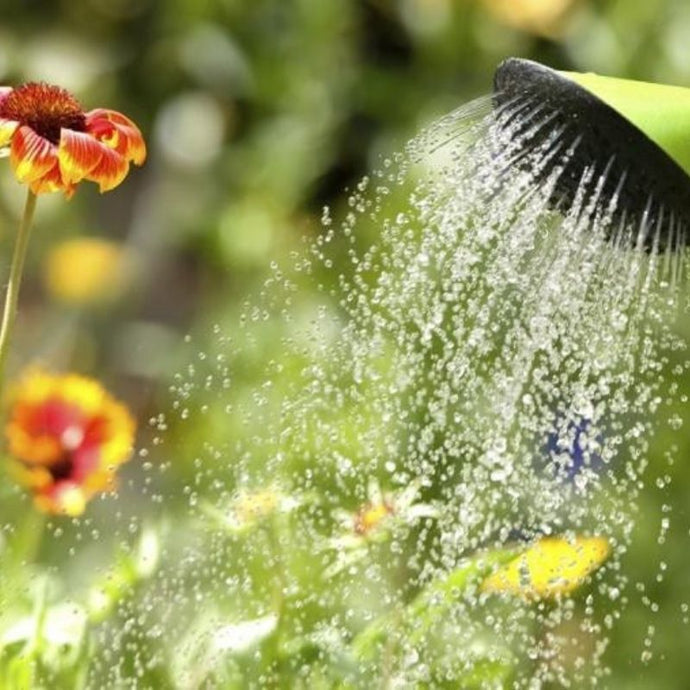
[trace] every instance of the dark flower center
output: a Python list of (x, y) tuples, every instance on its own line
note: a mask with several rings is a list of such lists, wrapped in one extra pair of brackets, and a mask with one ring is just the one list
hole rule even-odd
[(55, 144), (59, 143), (61, 128), (77, 131), (85, 131), (85, 115), (79, 102), (67, 91), (59, 87), (41, 83), (30, 82), (15, 89), (0, 103), (0, 117), (17, 121), (28, 126), (41, 136)]
[(62, 480), (70, 479), (74, 470), (74, 463), (71, 454), (65, 453), (63, 457), (56, 462), (50, 465), (48, 469), (53, 480), (55, 482)]

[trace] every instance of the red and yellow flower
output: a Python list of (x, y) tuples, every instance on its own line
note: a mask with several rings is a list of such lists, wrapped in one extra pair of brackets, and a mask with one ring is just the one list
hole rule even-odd
[(16, 88), (0, 87), (0, 149), (9, 147), (10, 163), (17, 179), (28, 185), (34, 194), (63, 191), (68, 198), (73, 194), (77, 184), (84, 179), (99, 183), (101, 193), (110, 190), (122, 183), (128, 172), (130, 163), (141, 165), (146, 157), (146, 148), (141, 132), (131, 120), (119, 112), (100, 108), (85, 112), (77, 100), (67, 91), (59, 87), (42, 83), (27, 83)]
[(76, 516), (83, 512), (89, 499), (97, 493), (114, 489), (116, 468), (130, 458), (134, 438), (135, 422), (126, 407), (111, 397), (97, 381), (74, 374), (54, 375), (35, 370), (27, 373), (14, 388), (6, 431), (9, 453), (15, 460), (14, 469), (19, 481), (32, 490), (37, 507), (46, 512)]

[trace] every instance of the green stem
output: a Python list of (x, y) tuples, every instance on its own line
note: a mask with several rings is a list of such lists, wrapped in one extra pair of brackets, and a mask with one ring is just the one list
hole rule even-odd
[(5, 549), (0, 560), (0, 569), (3, 576), (2, 581), (3, 585), (11, 586), (15, 583), (20, 583), (22, 577), (26, 576), (26, 568), (31, 566), (36, 560), (40, 550), (46, 528), (46, 515), (33, 508), (27, 511), (12, 534), (8, 537)]
[(29, 188), (27, 195), (24, 210), (15, 244), (7, 287), (0, 331), (0, 390), (2, 387), (2, 382), (9, 344), (17, 311), (18, 297), (29, 238), (37, 197)]
[(274, 572), (273, 603), (273, 609), (276, 616), (276, 627), (273, 633), (273, 650), (276, 673), (274, 687), (285, 687), (283, 675), (283, 636), (285, 617), (285, 593), (286, 589), (285, 562), (281, 537), (281, 526), (279, 522), (280, 516), (273, 513), (270, 517), (267, 527), (268, 538), (272, 555), (272, 568)]

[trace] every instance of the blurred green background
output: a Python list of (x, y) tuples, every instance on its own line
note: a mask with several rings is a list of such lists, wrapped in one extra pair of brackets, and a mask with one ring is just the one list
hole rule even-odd
[[(30, 273), (23, 294), (22, 337), (31, 352), (65, 365), (78, 360), (81, 370), (118, 372), (136, 383), (159, 381), (184, 334), (202, 324), (221, 322), (265, 279), (271, 259), (285, 255), (319, 232), (323, 205), (342, 207), (346, 190), (375, 165), (379, 156), (397, 150), (421, 127), (472, 98), (490, 92), (493, 71), (502, 58), (512, 55), (536, 59), (553, 66), (684, 85), (690, 83), (689, 8), (683, 1), (490, 0), (232, 1), (137, 0), (46, 2), (5, 3), (0, 36), (0, 80), (8, 85), (34, 79), (58, 83), (78, 95), (85, 107), (112, 107), (130, 115), (143, 129), (151, 152), (147, 165), (113, 193), (100, 197), (95, 189), (83, 186), (69, 205), (56, 195), (41, 198)], [(121, 257), (113, 251), (100, 258), (104, 268), (76, 287), (68, 284), (70, 271), (60, 270), (90, 250), (51, 257), (51, 251), (66, 239), (85, 236), (108, 239), (127, 252)], [(3, 239), (8, 254), (23, 195), (4, 165), (0, 193)]]
[[(13, 373), (38, 359), (54, 369), (77, 370), (105, 381), (134, 411), (140, 422), (139, 446), (146, 450), (124, 470), (122, 524), (132, 517), (169, 512), (183, 523), (189, 497), (182, 490), (194, 485), (195, 465), (205, 438), (215, 440), (233, 431), (226, 421), (200, 422), (190, 430), (167, 429), (168, 413), (181, 396), (182, 383), (170, 392), (172, 377), (203, 353), (223, 353), (212, 325), (232, 334), (248, 296), (259, 292), (275, 261), (283, 261), (320, 233), (324, 205), (342, 211), (349, 187), (431, 121), (491, 89), (493, 70), (507, 56), (529, 57), (556, 67), (690, 86), (690, 4), (683, 0), (221, 0), (0, 0), (0, 83), (10, 85), (37, 79), (56, 83), (75, 93), (86, 109), (105, 106), (125, 113), (142, 127), (150, 154), (143, 170), (134, 169), (118, 189), (101, 198), (94, 186), (82, 185), (69, 204), (56, 194), (40, 198), (11, 364)], [(690, 473), (683, 467), (665, 467), (664, 451), (674, 443), (682, 460), (688, 455), (684, 432), (669, 431), (654, 441), (651, 475), (677, 475), (674, 482), (654, 484), (642, 496), (637, 542), (640, 551), (629, 556), (630, 582), (649, 582), (629, 607), (628, 624), (615, 628), (606, 660), (613, 669), (611, 688), (687, 688), (690, 680), (684, 655), (690, 635), (686, 597), (688, 515), (684, 505)], [(0, 169), (0, 256), (8, 258), (24, 194), (5, 164)], [(248, 383), (262, 380), (265, 364), (281, 356), (281, 338), (268, 336), (254, 354), (234, 362)], [(98, 571), (109, 558), (105, 545), (78, 562)], [(143, 672), (140, 687), (169, 687), (161, 671)], [(152, 480), (143, 465), (165, 458), (165, 477)], [(662, 513), (674, 516), (664, 544), (657, 544)], [(10, 525), (15, 519), (6, 511), (31, 509), (14, 495), (2, 517)], [(644, 638), (653, 638), (654, 657), (645, 665), (640, 662)], [(316, 299), (317, 280), (303, 281), (301, 300)], [(165, 510), (143, 487), (153, 482), (167, 499)], [(44, 546), (46, 563), (61, 564), (60, 547)], [(107, 524), (109, 507), (95, 506), (95, 524)], [(339, 265), (318, 280), (335, 283)], [(361, 224), (359, 230), (374, 238), (379, 229)], [(201, 361), (189, 379), (203, 381)], [(658, 560), (668, 562), (660, 582)], [(88, 529), (73, 525), (72, 538)]]

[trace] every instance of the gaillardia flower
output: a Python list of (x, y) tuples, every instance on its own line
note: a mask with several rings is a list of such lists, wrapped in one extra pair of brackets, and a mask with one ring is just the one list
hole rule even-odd
[(388, 541), (402, 528), (409, 527), (422, 518), (435, 519), (439, 516), (438, 506), (417, 501), (421, 488), (419, 481), (413, 481), (404, 489), (393, 492), (384, 492), (376, 479), (372, 478), (367, 483), (367, 501), (354, 512), (337, 509), (333, 511), (333, 516), (343, 530), (341, 534), (328, 540), (327, 547), (336, 551), (336, 559), (325, 571), (326, 578), (334, 575), (364, 559), (371, 545)]
[(68, 198), (72, 195), (77, 184), (83, 180), (98, 182), (102, 193), (119, 185), (127, 175), (130, 162), (141, 165), (146, 157), (146, 148), (140, 131), (131, 120), (118, 112), (99, 108), (86, 112), (70, 93), (59, 87), (42, 83), (27, 83), (16, 88), (0, 87), (0, 148), (9, 147), (10, 162), (15, 175), (21, 183), (27, 183), (34, 194), (63, 191)]
[(89, 499), (96, 493), (114, 489), (115, 471), (130, 457), (136, 424), (127, 409), (108, 394), (98, 382), (78, 375), (53, 375), (36, 370), (26, 374), (14, 387), (6, 430), (9, 454), (16, 460), (13, 468), (20, 481), (32, 490), (37, 507), (45, 512), (78, 515), (83, 512)]

